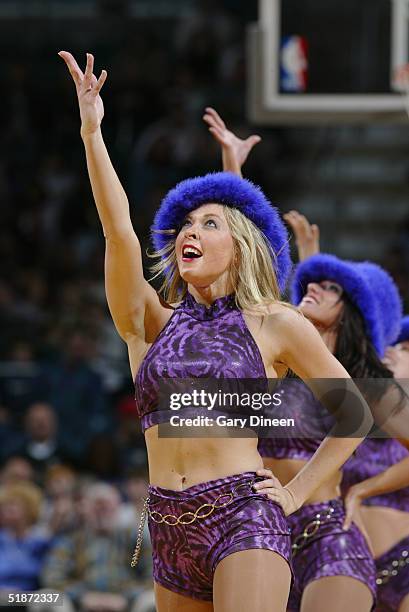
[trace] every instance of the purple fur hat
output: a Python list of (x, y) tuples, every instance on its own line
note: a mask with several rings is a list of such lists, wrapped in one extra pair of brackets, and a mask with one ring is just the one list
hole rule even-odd
[(284, 290), (292, 266), (290, 257), (289, 240), (286, 228), (280, 217), (278, 210), (266, 198), (260, 188), (249, 181), (229, 172), (218, 172), (182, 181), (168, 192), (155, 216), (151, 230), (152, 238), (155, 250), (160, 250), (171, 240), (175, 239), (175, 234), (163, 233), (156, 233), (166, 230), (173, 230), (177, 233), (184, 219), (188, 213), (207, 203), (216, 203), (236, 208), (255, 224), (265, 235), (274, 255), (273, 260), (280, 292)]
[(409, 341), (409, 315), (407, 315), (402, 318), (400, 334), (395, 344), (400, 342)]
[(365, 321), (366, 329), (378, 354), (382, 357), (387, 346), (395, 342), (400, 330), (402, 313), (401, 299), (397, 288), (391, 276), (381, 267), (371, 262), (353, 262), (340, 259), (335, 256), (326, 254), (317, 254), (305, 260), (297, 266), (292, 286), (292, 300), (293, 304), (299, 304), (310, 282), (319, 282), (326, 279), (335, 281), (341, 285), (351, 301), (360, 311)]

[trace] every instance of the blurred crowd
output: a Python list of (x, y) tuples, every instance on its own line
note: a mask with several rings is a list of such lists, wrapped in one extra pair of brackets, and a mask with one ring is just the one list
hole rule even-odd
[[(6, 36), (0, 44), (3, 59), (0, 77), (3, 92), (0, 137), (0, 346), (0, 594), (11, 589), (50, 589), (66, 593), (66, 609), (97, 611), (153, 610), (149, 536), (146, 531), (142, 557), (136, 572), (129, 567), (147, 481), (145, 447), (136, 415), (126, 347), (114, 329), (106, 304), (103, 280), (104, 241), (91, 195), (79, 133), (79, 120), (73, 84), (56, 51), (66, 47), (83, 63), (86, 51), (94, 51), (97, 70), (107, 68), (109, 77), (103, 91), (106, 114), (103, 129), (108, 148), (129, 197), (132, 220), (146, 252), (151, 221), (163, 194), (180, 179), (219, 168), (219, 151), (200, 119), (205, 105), (215, 106), (237, 132), (245, 129), (245, 20), (257, 18), (243, 9), (244, 3), (198, 0), (182, 19), (119, 22), (103, 20), (89, 31), (56, 23), (54, 31), (32, 30), (23, 48), (12, 45)], [(285, 131), (276, 129), (273, 137), (266, 137), (246, 168), (249, 175), (269, 193), (278, 192), (273, 162), (285, 151)], [(398, 254), (390, 252), (390, 267), (402, 265)]]

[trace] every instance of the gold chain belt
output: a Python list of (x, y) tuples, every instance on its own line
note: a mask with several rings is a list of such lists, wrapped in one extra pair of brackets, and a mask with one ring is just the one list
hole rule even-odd
[[(185, 512), (178, 516), (171, 514), (163, 514), (157, 511), (151, 511), (149, 507), (150, 499), (148, 495), (144, 500), (137, 536), (137, 540), (131, 562), (131, 567), (135, 567), (139, 560), (143, 537), (143, 533), (146, 517), (148, 514), (152, 521), (159, 524), (164, 523), (170, 526), (181, 525), (187, 525), (191, 524), (197, 519), (204, 519), (211, 515), (215, 509), (223, 508), (231, 504), (237, 492), (241, 488), (247, 487), (251, 488), (255, 482), (255, 478), (250, 481), (237, 485), (229, 492), (221, 494), (211, 503), (205, 503), (200, 506), (193, 512), (189, 511)], [(225, 498), (227, 499), (222, 502), (219, 501)]]
[(292, 552), (294, 557), (308, 542), (308, 540), (316, 534), (320, 527), (320, 525), (326, 522), (331, 519), (334, 512), (334, 508), (330, 507), (326, 512), (326, 514), (322, 514), (319, 512), (316, 514), (314, 519), (307, 523), (303, 530), (303, 532), (296, 537), (292, 545)]
[(392, 578), (397, 575), (402, 568), (409, 564), (409, 550), (403, 550), (399, 558), (392, 561), (388, 567), (384, 569), (377, 572), (376, 583), (379, 586), (387, 583)]

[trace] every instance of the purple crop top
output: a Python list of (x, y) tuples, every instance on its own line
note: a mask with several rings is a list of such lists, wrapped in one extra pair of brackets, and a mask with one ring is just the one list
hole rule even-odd
[(291, 385), (291, 379), (286, 387), (285, 403), (282, 408), (291, 407), (291, 417), (295, 418), (297, 425), (297, 435), (293, 437), (281, 437), (263, 438), (259, 439), (258, 448), (260, 455), (264, 457), (279, 459), (288, 459), (309, 460), (315, 452), (321, 443), (323, 438), (322, 429), (322, 419), (331, 420), (330, 414), (323, 416), (322, 407), (316, 399), (310, 389), (300, 381), (293, 381), (296, 383)]
[[(377, 475), (409, 455), (409, 451), (395, 439), (385, 439), (367, 438), (357, 449), (344, 466), (343, 471), (342, 490), (345, 495), (350, 486)], [(394, 508), (402, 511), (409, 512), (409, 487), (397, 491), (369, 498), (364, 501), (365, 505), (374, 506), (384, 506)]]
[(219, 298), (209, 307), (196, 302), (191, 294), (187, 293), (182, 303), (176, 308), (165, 326), (149, 349), (137, 373), (135, 383), (135, 400), (143, 431), (156, 424), (169, 421), (170, 416), (175, 413), (170, 410), (158, 410), (158, 400), (161, 380), (172, 378), (189, 379), (196, 378), (219, 379), (266, 379), (266, 373), (259, 349), (244, 320), (242, 313), (235, 303), (234, 294)]

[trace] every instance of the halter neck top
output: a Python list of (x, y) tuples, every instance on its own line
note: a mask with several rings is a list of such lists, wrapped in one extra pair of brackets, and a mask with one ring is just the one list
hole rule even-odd
[(171, 378), (190, 379), (194, 378), (219, 379), (266, 379), (266, 374), (262, 358), (257, 345), (245, 322), (241, 310), (237, 307), (233, 294), (216, 299), (210, 307), (196, 302), (191, 294), (187, 293), (183, 301), (175, 310), (167, 323), (149, 349), (139, 368), (135, 381), (135, 401), (143, 432), (153, 425), (169, 421), (171, 415), (176, 414), (171, 410), (158, 409), (158, 401), (162, 380)]

